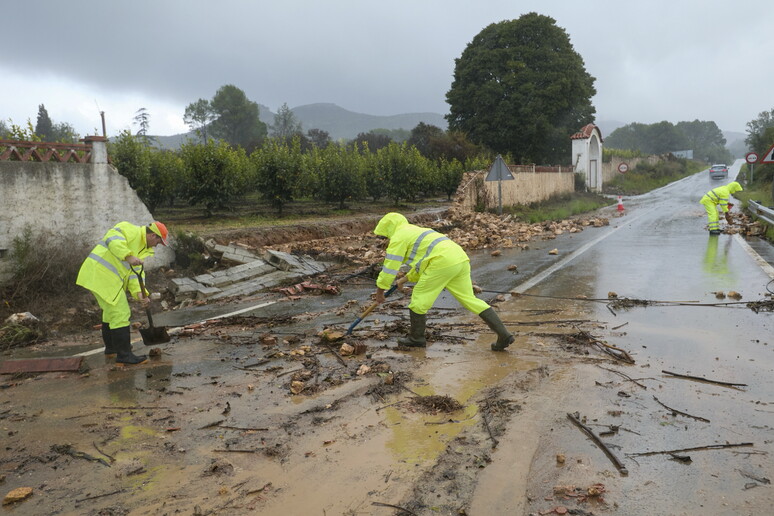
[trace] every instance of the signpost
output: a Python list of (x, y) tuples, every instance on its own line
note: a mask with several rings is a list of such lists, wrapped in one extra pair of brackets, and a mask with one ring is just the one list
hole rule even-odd
[(498, 154), (493, 163), (484, 181), (498, 181), (498, 214), (502, 215), (502, 180), (513, 180), (514, 178), (502, 157)]
[(746, 154), (745, 158), (747, 163), (750, 164), (750, 177), (749, 181), (751, 185), (752, 184), (753, 178), (753, 168), (754, 164), (758, 161), (759, 157), (755, 152), (751, 152), (747, 154)]

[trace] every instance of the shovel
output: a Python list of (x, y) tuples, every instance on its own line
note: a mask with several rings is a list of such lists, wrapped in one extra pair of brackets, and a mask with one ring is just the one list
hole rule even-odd
[[(149, 328), (140, 328), (140, 332), (144, 343), (147, 346), (169, 342), (171, 339), (165, 327), (158, 327), (154, 326), (152, 315), (149, 306), (145, 309), (149, 324)], [(139, 284), (142, 292), (145, 297), (149, 298), (149, 295), (145, 287), (142, 277), (143, 267), (137, 275)]]
[[(355, 327), (372, 311), (380, 304), (376, 302), (374, 302), (366, 308), (363, 312), (349, 327), (345, 335), (351, 335)], [(385, 293), (384, 296), (387, 297), (391, 295), (395, 290), (403, 285), (407, 281), (407, 277), (403, 276), (397, 280), (395, 284), (390, 287)]]

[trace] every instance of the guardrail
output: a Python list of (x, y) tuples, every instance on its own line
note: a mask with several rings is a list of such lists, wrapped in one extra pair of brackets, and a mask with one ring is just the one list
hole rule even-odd
[(748, 203), (748, 207), (752, 213), (770, 225), (774, 225), (774, 209), (768, 208), (764, 206), (756, 201), (750, 200)]

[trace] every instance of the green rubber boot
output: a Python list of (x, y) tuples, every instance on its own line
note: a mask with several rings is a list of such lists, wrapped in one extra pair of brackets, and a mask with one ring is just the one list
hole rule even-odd
[(109, 359), (116, 358), (117, 350), (113, 342), (113, 339), (109, 323), (103, 322), (101, 327), (102, 335), (103, 342), (105, 346), (104, 353), (105, 358)]
[(496, 312), (491, 307), (478, 314), (486, 323), (492, 331), (496, 333), (498, 338), (496, 342), (491, 345), (491, 349), (494, 351), (504, 351), (510, 344), (514, 342), (515, 338), (506, 328)]
[(147, 355), (133, 355), (131, 347), (131, 340), (130, 327), (128, 326), (110, 330), (113, 337), (113, 342), (117, 349), (116, 365), (120, 366), (129, 365), (139, 365), (148, 361)]
[(402, 346), (411, 347), (426, 347), (425, 329), (426, 325), (426, 314), (418, 314), (410, 310), (410, 328), (409, 335), (406, 337), (398, 338), (398, 344)]

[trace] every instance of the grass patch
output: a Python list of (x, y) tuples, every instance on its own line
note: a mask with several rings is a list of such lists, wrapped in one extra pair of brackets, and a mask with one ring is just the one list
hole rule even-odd
[(384, 214), (391, 211), (405, 212), (449, 205), (445, 200), (433, 199), (412, 203), (404, 202), (397, 206), (390, 200), (368, 201), (351, 203), (344, 209), (339, 209), (338, 205), (310, 199), (301, 199), (286, 204), (283, 209), (283, 216), (279, 217), (271, 205), (255, 192), (234, 201), (228, 209), (216, 210), (212, 217), (206, 217), (201, 208), (189, 206), (182, 201), (177, 201), (171, 206), (162, 206), (155, 210), (154, 217), (178, 231), (183, 231), (204, 235), (226, 229), (241, 229), (279, 225), (299, 224), (323, 220), (372, 214)]
[(605, 193), (616, 195), (638, 195), (646, 193), (693, 174), (705, 168), (706, 164), (690, 160), (678, 159), (663, 161), (653, 165), (645, 163), (639, 165), (633, 170), (625, 174), (619, 174), (611, 181), (604, 184), (603, 189)]
[(573, 194), (553, 197), (549, 200), (531, 204), (527, 206), (521, 206), (503, 207), (503, 212), (511, 214), (519, 220), (529, 223), (536, 223), (546, 221), (557, 221), (567, 219), (575, 215), (592, 212), (600, 208), (611, 205), (614, 201), (606, 197), (590, 192), (577, 192)]

